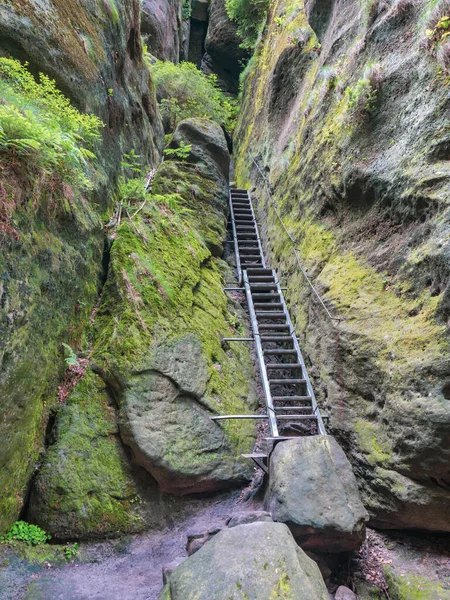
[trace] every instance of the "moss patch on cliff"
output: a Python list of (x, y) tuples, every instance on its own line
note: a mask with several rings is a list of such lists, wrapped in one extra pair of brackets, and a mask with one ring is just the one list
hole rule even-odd
[(144, 524), (137, 511), (139, 499), (126, 463), (125, 457), (117, 438), (118, 430), (113, 409), (110, 405), (103, 383), (98, 376), (89, 371), (69, 397), (66, 404), (58, 410), (56, 429), (52, 434), (57, 441), (48, 448), (32, 494), (30, 518), (50, 531), (54, 537), (62, 539), (103, 536), (141, 530)]
[(404, 574), (399, 574), (388, 568), (384, 568), (384, 572), (389, 588), (389, 593), (392, 600), (450, 600), (450, 591), (442, 587), (439, 583), (430, 581), (423, 577), (418, 575)]
[[(96, 322), (95, 358), (107, 377), (118, 372), (124, 377), (146, 357), (153, 346), (192, 332), (201, 340), (202, 350), (208, 366), (208, 397), (218, 399), (210, 407), (220, 413), (248, 413), (249, 376), (253, 371), (247, 348), (237, 345), (227, 352), (222, 347), (219, 334), (231, 338), (240, 324), (229, 310), (223, 288), (224, 283), (219, 260), (212, 256), (209, 247), (219, 247), (225, 234), (225, 220), (223, 210), (227, 199), (224, 194), (222, 206), (218, 200), (223, 192), (201, 167), (180, 162), (171, 161), (161, 166), (154, 183), (154, 193), (137, 218), (122, 224), (112, 249), (110, 273)], [(229, 422), (224, 426), (236, 449), (236, 455), (250, 447), (253, 437), (253, 426), (249, 423)], [(178, 194), (178, 204), (175, 210), (169, 206), (172, 193)]]

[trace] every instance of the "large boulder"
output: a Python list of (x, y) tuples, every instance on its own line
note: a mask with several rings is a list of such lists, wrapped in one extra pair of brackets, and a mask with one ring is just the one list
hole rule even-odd
[(142, 35), (150, 53), (159, 59), (178, 63), (180, 56), (180, 52), (182, 41), (182, 8), (183, 4), (182, 0), (143, 0), (141, 7), (141, 29)]
[(348, 551), (357, 549), (365, 539), (365, 522), (368, 516), (361, 502), (355, 478), (350, 464), (341, 448), (331, 436), (312, 436), (290, 440), (277, 444), (270, 458), (269, 477), (269, 485), (266, 496), (266, 506), (271, 513), (273, 520), (287, 524), (298, 542), (304, 549), (328, 552)]
[(224, 91), (232, 93), (237, 93), (239, 85), (239, 75), (242, 70), (242, 62), (249, 58), (249, 54), (248, 50), (241, 48), (242, 41), (237, 32), (237, 25), (228, 16), (225, 4), (225, 0), (213, 0), (210, 7), (208, 27), (205, 40), (205, 47), (206, 53), (203, 58), (202, 65), (202, 70), (209, 74), (213, 73), (218, 76), (220, 86)]
[(201, 163), (207, 166), (213, 172), (218, 170), (221, 176), (228, 182), (229, 175), (230, 157), (225, 137), (222, 128), (216, 123), (208, 119), (195, 118), (191, 118), (183, 121), (178, 125), (171, 139), (169, 148), (174, 149), (179, 148), (181, 144), (190, 145), (191, 149), (188, 158), (189, 162)]
[(175, 339), (154, 349), (149, 358), (142, 362), (140, 369), (129, 379), (125, 405), (122, 411), (122, 436), (125, 443), (132, 448), (136, 462), (145, 468), (158, 481), (161, 491), (181, 494), (206, 492), (244, 483), (248, 478), (249, 472), (237, 459), (236, 453), (224, 430), (211, 420), (211, 411), (216, 403), (207, 393), (207, 385), (209, 377), (208, 363), (203, 351), (201, 341), (192, 333)]
[(329, 596), (317, 565), (297, 546), (287, 527), (282, 524), (256, 522), (221, 531), (178, 567), (169, 576), (168, 583), (160, 595), (160, 600), (226, 600), (232, 598), (246, 598), (250, 600), (272, 600), (276, 598), (282, 598), (286, 600), (328, 600)]
[(220, 424), (210, 419), (216, 414), (250, 413), (255, 409), (256, 397), (253, 379), (253, 366), (248, 348), (237, 343), (227, 352), (222, 346), (220, 336), (235, 337), (237, 328), (245, 331), (245, 318), (240, 308), (226, 297), (223, 287), (224, 262), (220, 260), (226, 231), (229, 157), (223, 133), (218, 125), (203, 119), (180, 122), (171, 147), (177, 151), (182, 141), (192, 145), (188, 157), (173, 155), (160, 166), (153, 182), (153, 195), (132, 221), (125, 220), (112, 247), (108, 277), (96, 322), (94, 357), (96, 367), (108, 383), (119, 407), (121, 437), (132, 452), (133, 460), (154, 476), (162, 490), (176, 494), (210, 491), (240, 484), (251, 476), (251, 467), (239, 456), (254, 445), (255, 430), (251, 421), (230, 421)]

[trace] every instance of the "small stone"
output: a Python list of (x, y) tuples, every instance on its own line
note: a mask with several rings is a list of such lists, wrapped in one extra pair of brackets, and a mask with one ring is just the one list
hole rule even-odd
[(335, 596), (335, 600), (358, 600), (358, 597), (348, 588), (344, 586), (340, 586), (337, 590)]

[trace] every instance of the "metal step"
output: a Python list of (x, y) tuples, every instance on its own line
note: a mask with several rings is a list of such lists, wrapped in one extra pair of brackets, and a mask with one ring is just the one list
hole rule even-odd
[(273, 309), (282, 309), (284, 308), (284, 304), (280, 302), (265, 303), (259, 302), (255, 302), (254, 305), (255, 309), (262, 309), (266, 308)]
[(264, 288), (265, 289), (277, 290), (278, 289), (276, 284), (268, 282), (266, 283), (256, 283), (250, 282), (250, 288), (253, 289), (260, 289)]
[(275, 412), (284, 411), (289, 411), (298, 412), (308, 410), (312, 411), (313, 407), (311, 405), (307, 406), (303, 406), (291, 407), (293, 406), (287, 407), (274, 407)]
[(267, 370), (268, 369), (297, 369), (302, 369), (302, 365), (298, 363), (268, 363), (265, 365)]
[[(297, 353), (295, 349), (292, 350), (288, 349), (282, 349), (276, 348), (274, 349), (267, 349), (263, 350), (263, 353), (269, 355), (297, 355)], [(271, 325), (271, 328), (276, 327), (275, 325)]]
[(252, 298), (253, 300), (257, 299), (259, 300), (266, 299), (270, 300), (275, 299), (279, 299), (281, 294), (277, 293), (252, 293)]
[[(290, 326), (286, 324), (267, 324), (262, 323), (258, 324), (260, 330), (262, 328), (266, 330), (284, 330), (288, 331), (290, 330)], [(296, 351), (292, 353), (296, 354)]]
[(285, 343), (289, 342), (293, 343), (293, 339), (292, 336), (270, 336), (262, 335), (264, 336), (260, 336), (261, 341), (264, 342), (279, 342), (277, 343), (285, 342)]
[(317, 420), (317, 415), (277, 415), (277, 420)]
[(272, 399), (275, 402), (300, 402), (312, 400), (310, 396), (305, 396), (295, 395), (293, 396), (273, 396)]
[(256, 316), (260, 318), (266, 318), (270, 319), (277, 318), (285, 318), (287, 314), (283, 311), (270, 312), (268, 311), (255, 311)]
[(303, 379), (269, 379), (269, 383), (273, 384), (274, 385), (298, 385), (305, 384), (307, 380)]

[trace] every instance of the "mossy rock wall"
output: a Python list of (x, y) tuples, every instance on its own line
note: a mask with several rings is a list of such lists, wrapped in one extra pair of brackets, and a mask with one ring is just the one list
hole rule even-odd
[(0, 531), (6, 530), (19, 514), (28, 482), (42, 448), (46, 423), (50, 407), (56, 402), (56, 389), (65, 369), (61, 342), (69, 343), (76, 351), (81, 348), (86, 324), (99, 293), (104, 238), (100, 216), (108, 218), (123, 154), (133, 149), (152, 165), (158, 163), (163, 143), (163, 134), (149, 71), (142, 63), (139, 29), (139, 2), (135, 0), (78, 3), (74, 0), (54, 0), (45, 3), (34, 1), (8, 0), (0, 4), (0, 54), (27, 61), (35, 76), (42, 72), (56, 79), (57, 85), (80, 110), (97, 114), (105, 124), (101, 141), (95, 149), (98, 161), (92, 176), (94, 190), (83, 195), (69, 186), (61, 187), (58, 193), (51, 193), (40, 186), (40, 173), (31, 179), (17, 163), (1, 155), (2, 202), (7, 189), (15, 190), (20, 200), (10, 223), (0, 215), (0, 433), (2, 444), (0, 452)]
[(254, 372), (248, 348), (240, 343), (228, 349), (222, 346), (221, 337), (234, 337), (245, 331), (245, 322), (238, 308), (230, 304), (223, 290), (225, 265), (217, 255), (225, 237), (228, 185), (224, 160), (227, 155), (225, 138), (219, 126), (209, 121), (191, 119), (180, 124), (171, 144), (191, 143), (190, 156), (184, 161), (165, 161), (157, 172), (149, 202), (132, 221), (125, 220), (112, 247), (109, 272), (95, 326), (94, 362), (107, 383), (119, 407), (121, 436), (132, 451), (135, 462), (142, 466), (157, 480), (161, 490), (178, 494), (209, 491), (240, 484), (250, 476), (251, 469), (240, 457), (241, 452), (248, 451), (253, 445), (255, 432), (251, 421), (228, 421), (223, 426), (210, 420), (212, 415), (250, 413), (255, 407)]
[[(235, 137), (238, 185), (253, 188), (269, 262), (288, 281), (287, 299), (308, 356), (320, 404), (332, 415), (329, 427), (349, 454), (358, 477), (363, 498), (375, 524), (384, 527), (450, 530), (448, 510), (450, 478), (449, 395), (450, 370), (448, 336), (449, 300), (449, 186), (448, 75), (427, 45), (425, 31), (430, 22), (430, 4), (409, 2), (388, 3), (360, 2), (309, 3), (311, 25), (301, 3), (277, 0), (271, 4), (266, 27), (244, 78), (242, 108)], [(333, 315), (341, 320), (338, 327), (328, 319), (313, 297), (295, 261), (292, 246), (266, 196), (264, 184), (252, 156), (265, 168), (276, 207), (294, 239), (302, 262)], [(319, 6), (329, 6), (317, 23)]]

